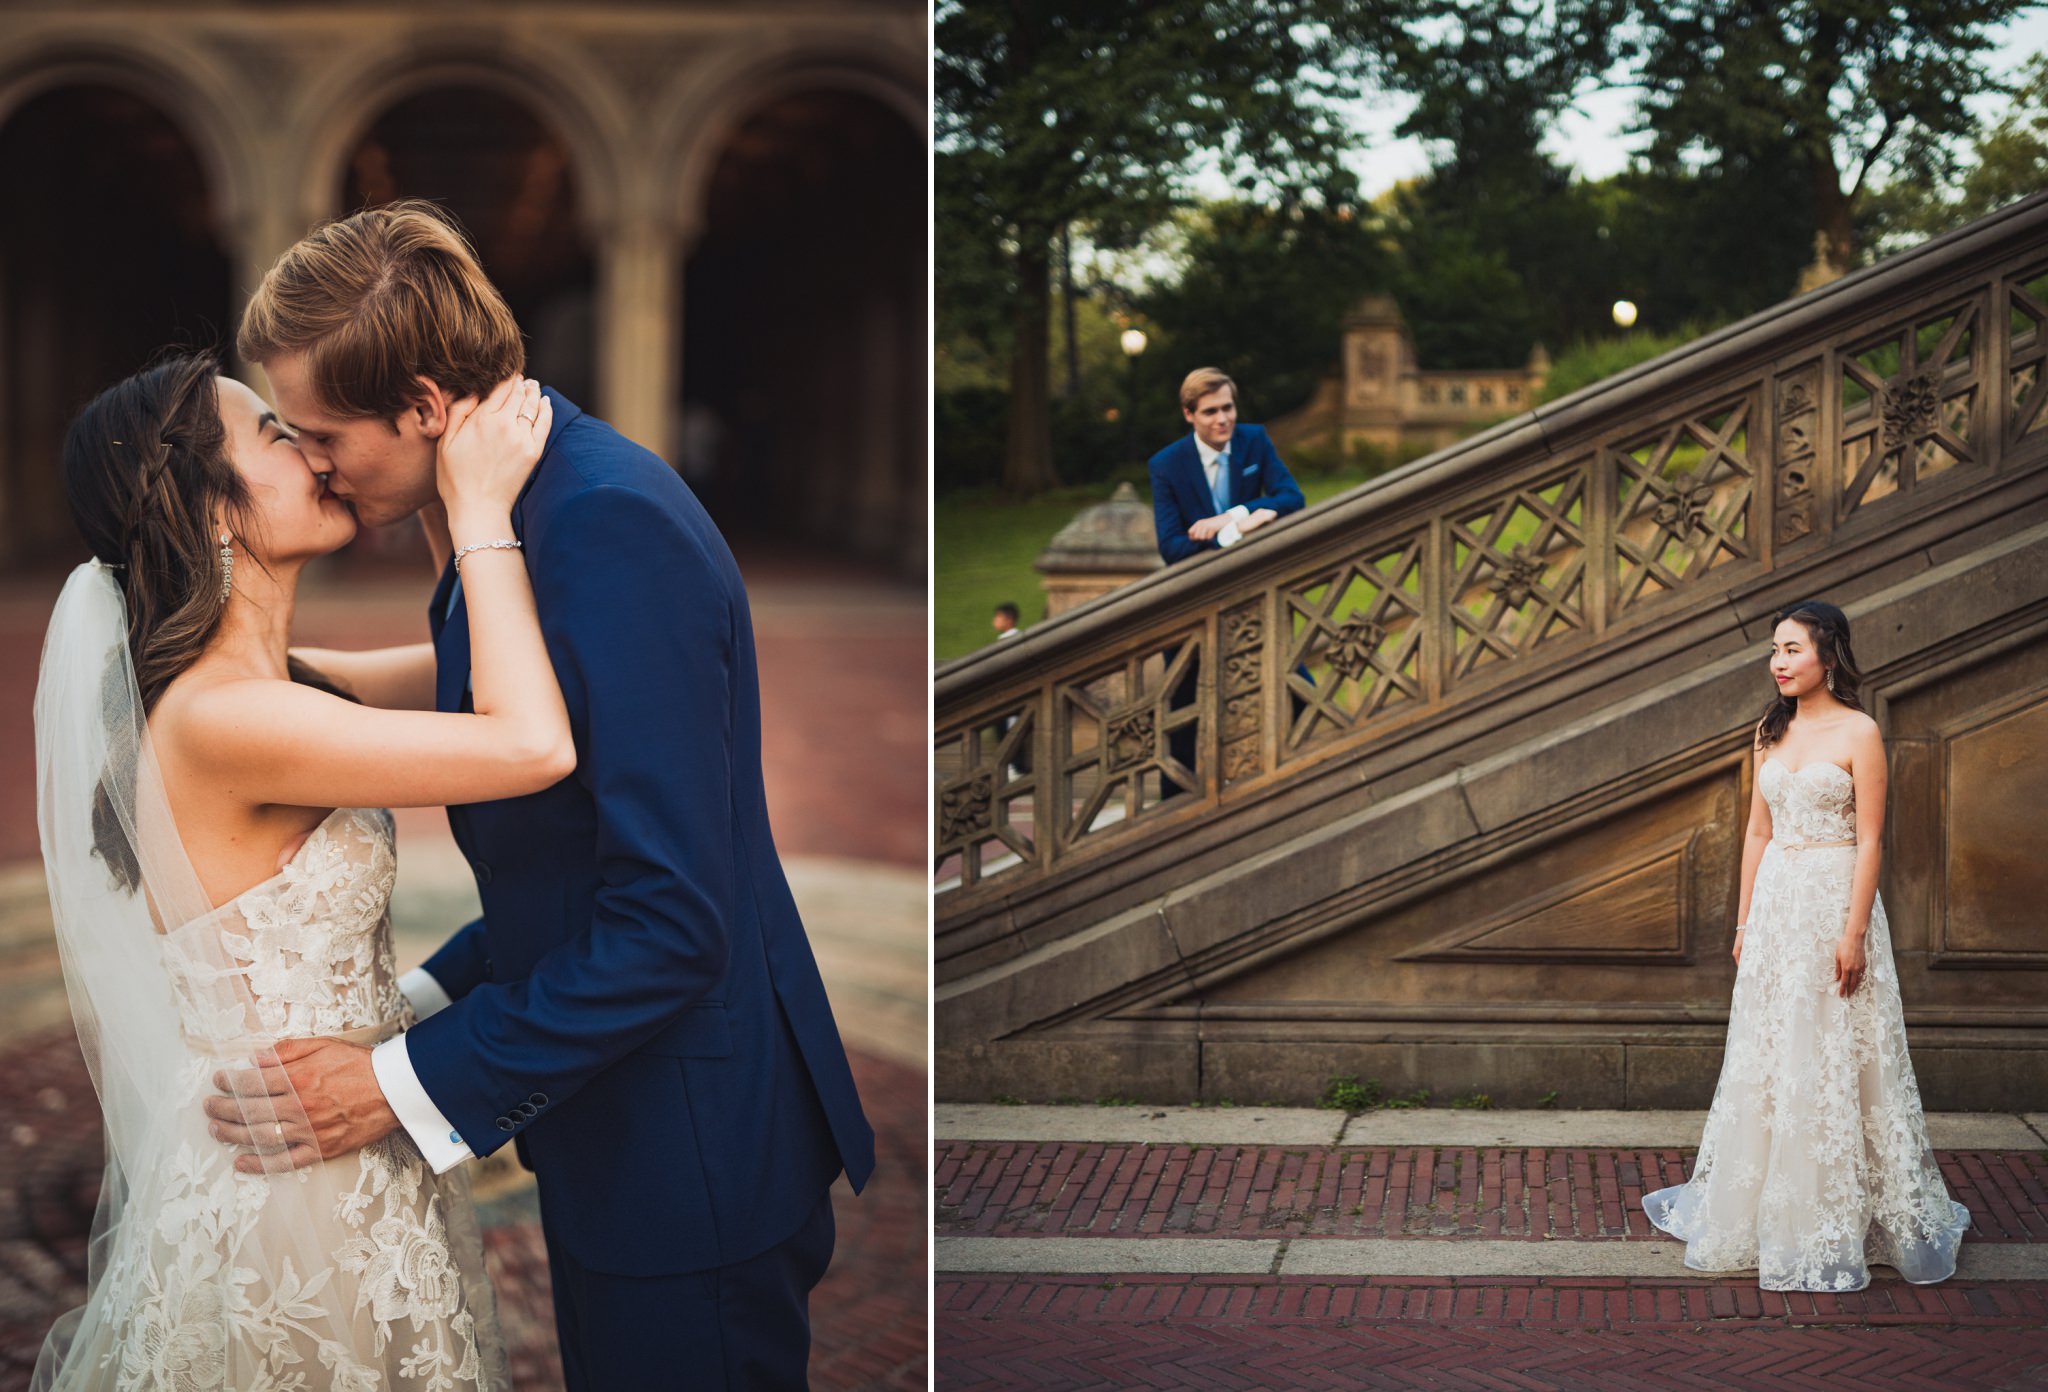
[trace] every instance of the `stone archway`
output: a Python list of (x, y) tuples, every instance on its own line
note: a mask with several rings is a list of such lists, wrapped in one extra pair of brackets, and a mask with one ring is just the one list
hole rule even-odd
[(925, 154), (921, 132), (876, 95), (835, 85), (777, 86), (732, 124), (703, 173), (691, 243), (683, 261), (682, 322), (674, 459), (728, 533), (799, 534), (807, 546), (839, 555), (887, 559), (909, 568), (922, 567), (925, 480), (926, 286)]
[(223, 349), (232, 335), (229, 240), (200, 148), (161, 105), (98, 75), (44, 88), (12, 105), (0, 127), (0, 188), (41, 191), (38, 197), (9, 197), (0, 208), (0, 566), (18, 570), (82, 556), (63, 498), (59, 466), (64, 429), (77, 410), (102, 388), (142, 367), (167, 344)]

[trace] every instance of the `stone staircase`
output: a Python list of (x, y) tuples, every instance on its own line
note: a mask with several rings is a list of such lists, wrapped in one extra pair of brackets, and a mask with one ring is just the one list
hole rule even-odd
[(1484, 1092), (1502, 1106), (1701, 1107), (1718, 1071), (1748, 779), (1747, 734), (1770, 691), (1761, 666), (1774, 610), (1816, 595), (1845, 607), (1893, 763), (1883, 878), (1917, 1069), (1931, 1108), (2024, 1110), (2048, 1093), (2047, 859), (2036, 852), (2048, 792), (2048, 196), (2041, 195), (1464, 442), (1270, 528), (1243, 546), (1162, 572), (937, 672), (935, 700), (935, 1049), (940, 1099), (1141, 1097), (1158, 1101), (1312, 1102), (1331, 1076), (1374, 1077), (1391, 1091)]

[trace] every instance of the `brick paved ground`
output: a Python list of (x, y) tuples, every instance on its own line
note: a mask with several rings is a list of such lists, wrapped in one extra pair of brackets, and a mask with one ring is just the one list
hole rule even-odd
[[(1639, 1208), (1643, 1192), (1685, 1182), (1691, 1152), (1678, 1150), (1443, 1148), (1215, 1147), (953, 1141), (937, 1146), (934, 1175), (937, 1232), (1008, 1237), (1176, 1235), (1427, 1238), (1452, 1236), (1529, 1239), (1653, 1239), (1660, 1236)], [(2048, 1152), (1944, 1151), (1937, 1155), (1951, 1193), (1972, 1210), (1971, 1242), (2048, 1242)]]
[[(1913, 1287), (1881, 1267), (1866, 1291), (1838, 1294), (1762, 1292), (1751, 1277), (1570, 1275), (1571, 1253), (1644, 1249), (1653, 1233), (1635, 1206), (1643, 1190), (1684, 1180), (1693, 1152), (1678, 1149), (1124, 1144), (947, 1140), (934, 1147), (935, 1230), (945, 1240), (998, 1240), (1006, 1273), (941, 1272), (935, 1287), (938, 1385), (947, 1389), (1140, 1387), (1197, 1388), (2027, 1388), (2048, 1388), (2048, 1280), (1955, 1279), (1934, 1287)], [(1031, 1269), (1034, 1247), (1069, 1262), (1076, 1240), (1101, 1239), (1104, 1253), (1244, 1247), (1253, 1238), (1324, 1252), (1351, 1239), (1397, 1239), (1420, 1260), (1448, 1244), (1525, 1243), (1564, 1269), (1549, 1276), (1140, 1274)], [(2048, 1242), (2048, 1152), (1944, 1150), (1938, 1156), (1951, 1190), (1973, 1213), (1967, 1245), (2030, 1256), (2029, 1244)]]

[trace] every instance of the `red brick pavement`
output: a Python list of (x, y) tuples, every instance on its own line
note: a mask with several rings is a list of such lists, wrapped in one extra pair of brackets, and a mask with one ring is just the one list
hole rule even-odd
[[(1150, 1387), (1175, 1388), (1872, 1389), (2048, 1388), (2048, 1281), (1961, 1281), (1921, 1288), (1881, 1274), (1865, 1291), (1840, 1294), (1760, 1291), (1753, 1277), (1322, 1277), (1062, 1274), (942, 1275), (935, 1288), (938, 1385), (950, 1389)], [(1627, 1241), (1651, 1235), (1635, 1203), (1643, 1189), (1683, 1181), (1693, 1158), (1683, 1150), (1188, 1146), (954, 1141), (938, 1144), (933, 1178), (938, 1233), (1029, 1239), (1040, 1236), (1493, 1239)], [(2048, 1239), (2048, 1159), (2040, 1151), (1941, 1153), (1951, 1191), (1973, 1211), (1971, 1242), (2014, 1243)]]
[[(1690, 1170), (1690, 1150), (1411, 1147), (1369, 1148), (1107, 1144), (951, 1141), (935, 1147), (936, 1230), (946, 1235), (1143, 1237), (1156, 1235), (1213, 1236), (1644, 1240), (1657, 1236), (1639, 1207), (1644, 1191), (1684, 1182)], [(2048, 1242), (2048, 1152), (1946, 1151), (1937, 1154), (1951, 1193), (1972, 1210), (1972, 1243)]]
[[(1470, 1388), (1629, 1392), (1633, 1389), (1854, 1389), (1865, 1392), (2048, 1387), (2048, 1346), (2038, 1286), (2022, 1294), (2029, 1313), (1949, 1314), (1942, 1326), (1897, 1327), (1907, 1321), (1864, 1310), (1800, 1314), (1742, 1310), (1763, 1293), (1736, 1283), (1572, 1282), (1555, 1281), (1309, 1282), (1238, 1278), (1021, 1278), (998, 1282), (942, 1280), (938, 1288), (937, 1379), (948, 1392), (1017, 1388)], [(1955, 1292), (1966, 1306), (1986, 1288)]]
[[(877, 1132), (878, 1164), (874, 1180), (857, 1199), (841, 1180), (833, 1193), (838, 1236), (834, 1264), (813, 1296), (812, 1385), (819, 1389), (922, 1389), (926, 1384), (927, 1236), (922, 1156), (925, 1144), (927, 1091), (923, 1071), (858, 1053), (851, 1060), (864, 1103)], [(0, 1392), (19, 1392), (25, 1385), (51, 1318), (81, 1299), (85, 1240), (96, 1199), (103, 1155), (98, 1112), (75, 1040), (68, 1028), (27, 1039), (0, 1058)], [(515, 1387), (526, 1392), (560, 1387), (559, 1361), (550, 1312), (550, 1285), (537, 1222), (504, 1201), (485, 1210), (512, 1215), (486, 1229), (487, 1259), (512, 1357)]]

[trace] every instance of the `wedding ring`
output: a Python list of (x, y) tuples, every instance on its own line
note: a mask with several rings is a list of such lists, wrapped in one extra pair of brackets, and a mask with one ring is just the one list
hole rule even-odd
[(536, 419), (521, 413), (516, 415), (515, 419), (526, 421), (531, 425), (537, 424)]
[(276, 1137), (277, 1143), (283, 1144), (284, 1140), (284, 1133), (281, 1123), (273, 1122), (276, 1133)]

